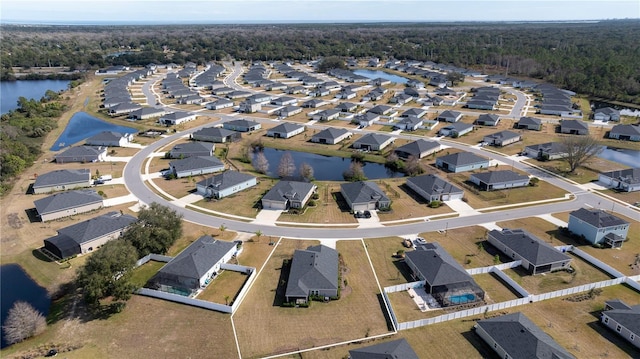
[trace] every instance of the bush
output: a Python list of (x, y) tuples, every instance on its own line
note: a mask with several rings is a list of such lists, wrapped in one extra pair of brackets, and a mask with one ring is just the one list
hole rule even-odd
[(443, 204), (439, 201), (435, 200), (429, 203), (429, 207), (434, 208), (438, 208)]
[(316, 202), (313, 200), (309, 200), (307, 205), (310, 207), (314, 207), (316, 206)]

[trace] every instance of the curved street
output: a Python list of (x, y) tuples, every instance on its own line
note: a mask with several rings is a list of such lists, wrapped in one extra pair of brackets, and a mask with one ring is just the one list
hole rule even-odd
[[(529, 217), (574, 210), (585, 206), (610, 209), (630, 218), (638, 218), (639, 214), (636, 209), (630, 206), (587, 191), (578, 185), (519, 161), (518, 155), (507, 157), (495, 152), (446, 140), (440, 143), (448, 146), (479, 154), (526, 172), (566, 191), (573, 194), (573, 199), (517, 208), (506, 208), (502, 210), (459, 217), (435, 220), (427, 220), (423, 222), (363, 228), (332, 228), (312, 226), (304, 227), (284, 227), (280, 225), (251, 223), (225, 218), (217, 217), (178, 206), (148, 188), (143, 178), (141, 171), (148, 157), (161, 148), (180, 138), (201, 128), (235, 118), (227, 115), (215, 114), (220, 120), (165, 137), (144, 148), (131, 158), (124, 168), (123, 176), (126, 187), (141, 203), (148, 204), (155, 202), (168, 206), (183, 215), (184, 220), (210, 227), (218, 227), (222, 225), (232, 230), (254, 233), (259, 231), (266, 235), (299, 238), (321, 239), (325, 238), (336, 239), (361, 238), (407, 235), (412, 235), (422, 232), (436, 231)], [(507, 91), (517, 96), (517, 101), (510, 116), (518, 118), (528, 99), (519, 91), (511, 89)], [(241, 66), (236, 63), (231, 74), (223, 80), (229, 87), (242, 88), (234, 80), (241, 75)], [(152, 80), (142, 87), (149, 103), (153, 102), (150, 97), (156, 98), (151, 88)], [(274, 120), (254, 118), (242, 116), (260, 122), (271, 122)], [(400, 138), (415, 139), (415, 135), (395, 135)], [(323, 128), (328, 126), (311, 125), (310, 128)]]

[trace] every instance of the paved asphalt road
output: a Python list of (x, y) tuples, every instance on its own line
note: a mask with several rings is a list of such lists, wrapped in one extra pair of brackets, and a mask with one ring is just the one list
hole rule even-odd
[[(459, 148), (498, 160), (538, 177), (575, 195), (575, 199), (569, 201), (557, 202), (475, 215), (400, 225), (349, 229), (318, 227), (286, 227), (271, 225), (249, 223), (216, 217), (180, 207), (166, 200), (149, 189), (142, 180), (141, 173), (145, 160), (151, 153), (185, 135), (206, 126), (210, 126), (214, 123), (207, 124), (163, 138), (141, 150), (126, 164), (123, 174), (125, 183), (129, 191), (145, 204), (156, 202), (169, 206), (183, 215), (185, 220), (210, 227), (218, 227), (223, 224), (229, 229), (253, 233), (260, 230), (264, 235), (304, 238), (331, 238), (340, 239), (408, 235), (424, 232), (457, 228), (485, 223), (530, 217), (549, 213), (570, 211), (586, 206), (609, 209), (631, 218), (640, 218), (639, 212), (629, 206), (625, 206), (584, 190), (575, 185), (510, 158), (481, 149), (447, 141), (442, 142), (448, 146)], [(231, 87), (239, 87), (234, 81), (241, 73), (241, 66), (237, 63), (231, 75), (225, 81)], [(526, 102), (523, 93), (514, 91), (519, 109), (514, 108), (512, 114), (517, 117)], [(217, 114), (222, 122), (235, 117)], [(148, 97), (153, 96), (148, 86), (142, 89)], [(399, 135), (398, 137), (411, 139), (416, 137), (409, 135)], [(261, 122), (273, 120), (260, 119)]]

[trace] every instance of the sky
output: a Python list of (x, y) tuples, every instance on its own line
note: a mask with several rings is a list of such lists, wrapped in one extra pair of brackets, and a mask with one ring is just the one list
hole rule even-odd
[(59, 24), (148, 23), (224, 23), (305, 22), (356, 22), (379, 21), (410, 22), (459, 21), (559, 21), (640, 18), (640, 0), (598, 0), (475, 0), (343, 0), (339, 1), (297, 0), (278, 1), (262, 0), (97, 0), (0, 0), (0, 23)]

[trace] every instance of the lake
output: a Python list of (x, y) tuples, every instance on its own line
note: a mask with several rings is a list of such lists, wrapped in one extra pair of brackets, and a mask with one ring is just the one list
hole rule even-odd
[(359, 69), (357, 70), (353, 70), (353, 73), (370, 78), (370, 79), (383, 78), (388, 80), (394, 83), (402, 84), (406, 84), (408, 81), (408, 79), (404, 77), (391, 74), (383, 71), (377, 70), (371, 70)]
[(64, 148), (84, 140), (94, 135), (104, 131), (111, 131), (125, 133), (136, 133), (139, 131), (134, 128), (112, 124), (92, 116), (84, 112), (77, 112), (72, 117), (63, 132), (58, 138), (51, 148), (52, 151), (57, 151)]
[(21, 80), (19, 81), (4, 81), (0, 82), (0, 113), (4, 114), (18, 107), (17, 103), (18, 97), (24, 97), (28, 99), (34, 99), (39, 100), (43, 97), (47, 90), (57, 91), (56, 92), (67, 89), (70, 81), (66, 80)]
[(632, 167), (640, 167), (640, 150), (623, 149), (610, 147), (606, 147), (597, 157), (598, 157), (621, 164)]
[[(17, 264), (0, 265), (0, 304), (1, 322), (3, 326), (9, 310), (16, 301), (26, 301), (45, 316), (48, 314), (49, 308), (51, 301), (46, 289), (40, 286), (28, 276), (26, 272)], [(7, 344), (4, 339), (3, 334), (0, 347), (4, 348)]]
[[(269, 163), (268, 176), (277, 177), (279, 163), (282, 156), (285, 152), (289, 152), (292, 156), (296, 167), (296, 171), (299, 169), (302, 163), (308, 163), (314, 170), (314, 179), (322, 181), (344, 181), (342, 173), (348, 169), (352, 159), (332, 156), (325, 156), (311, 153), (292, 151), (286, 151), (269, 148), (264, 148), (263, 152)], [(391, 171), (382, 164), (377, 163), (365, 162), (363, 168), (366, 177), (371, 180), (376, 179), (396, 177), (404, 177), (403, 173)], [(294, 175), (298, 175), (297, 171)]]

